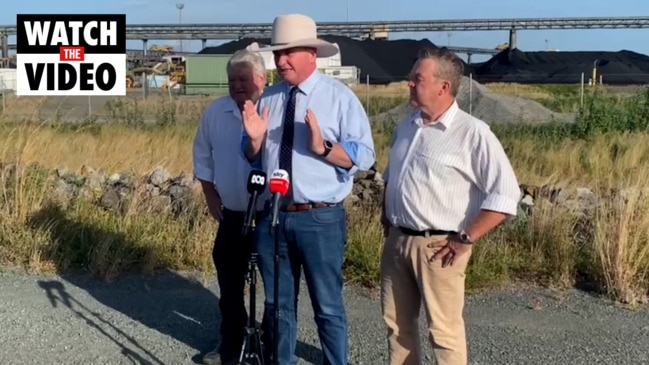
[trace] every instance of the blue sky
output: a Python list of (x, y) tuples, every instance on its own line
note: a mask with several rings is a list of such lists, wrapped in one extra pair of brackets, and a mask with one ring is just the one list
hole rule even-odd
[[(15, 15), (21, 13), (127, 13), (127, 23), (177, 23), (179, 13), (175, 6), (176, 2), (184, 2), (185, 6), (182, 12), (182, 23), (257, 22), (271, 22), (276, 15), (300, 11), (311, 16), (317, 21), (346, 21), (349, 3), (349, 21), (394, 20), (410, 20), (533, 17), (644, 16), (649, 15), (649, 0), (617, 0), (616, 4), (605, 0), (581, 1), (551, 0), (540, 1), (518, 0), (455, 0), (451, 1), (421, 0), (337, 0), (315, 1), (279, 0), (250, 0), (246, 1), (206, 0), (32, 0), (15, 1), (4, 1), (0, 18), (0, 25), (15, 25)], [(611, 30), (518, 30), (518, 49), (533, 51), (549, 48), (563, 50), (600, 50), (615, 51), (623, 49), (649, 54), (649, 29)], [(447, 32), (427, 33), (392, 33), (391, 38), (427, 39), (436, 44), (461, 46), (491, 48), (508, 41), (508, 31), (467, 31), (451, 33), (450, 40)], [(183, 50), (200, 50), (201, 41), (183, 41)], [(178, 47), (178, 41), (166, 40), (150, 40), (149, 44), (168, 44)], [(135, 41), (128, 44), (128, 48), (141, 48), (141, 42)], [(474, 62), (483, 60), (489, 56), (474, 56)], [(224, 41), (212, 40), (207, 45), (218, 45)]]

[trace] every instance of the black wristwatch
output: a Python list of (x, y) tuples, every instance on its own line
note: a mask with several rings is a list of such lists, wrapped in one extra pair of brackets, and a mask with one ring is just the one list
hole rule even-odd
[(331, 141), (327, 140), (325, 140), (323, 144), (324, 144), (324, 152), (320, 155), (323, 157), (327, 157), (333, 148), (333, 144)]
[(468, 234), (463, 230), (458, 234), (458, 235), (460, 242), (464, 244), (473, 244), (473, 242)]

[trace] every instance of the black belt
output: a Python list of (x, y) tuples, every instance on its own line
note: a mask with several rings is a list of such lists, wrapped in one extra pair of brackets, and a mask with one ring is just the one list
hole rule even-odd
[(457, 234), (457, 232), (455, 231), (439, 230), (431, 230), (417, 231), (409, 228), (403, 227), (399, 227), (402, 233), (412, 236), (424, 236), (422, 237), (437, 235), (448, 235)]

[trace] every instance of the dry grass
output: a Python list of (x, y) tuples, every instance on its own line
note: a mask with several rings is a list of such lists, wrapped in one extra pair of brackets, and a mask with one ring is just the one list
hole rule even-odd
[(360, 96), (369, 93), (374, 96), (399, 96), (397, 95), (407, 96), (409, 93), (408, 83), (404, 81), (402, 82), (395, 82), (384, 85), (369, 85), (362, 83), (353, 86), (350, 88)]
[[(639, 193), (649, 187), (649, 135), (646, 130), (649, 119), (649, 100), (632, 100), (637, 109), (614, 101), (594, 103), (575, 126), (530, 129), (494, 126), (513, 163), (521, 183), (561, 187), (571, 199), (577, 187), (589, 188), (603, 203), (584, 214), (569, 203), (555, 204), (539, 196), (531, 217), (518, 219), (500, 227), (476, 245), (468, 276), (468, 289), (505, 284), (515, 280), (562, 286), (587, 283), (621, 301), (633, 303), (641, 300), (649, 290), (649, 198)], [(213, 270), (210, 253), (215, 226), (201, 206), (177, 219), (166, 215), (143, 215), (132, 209), (123, 215), (104, 211), (82, 200), (68, 207), (49, 203), (50, 194), (41, 172), (22, 171), (18, 179), (0, 178), (0, 262), (6, 265), (18, 265), (36, 272), (83, 268), (107, 278), (132, 269), (149, 272), (159, 268)], [(84, 164), (111, 172), (131, 172), (141, 176), (161, 164), (174, 174), (191, 171), (191, 143), (200, 109), (195, 105), (188, 107), (178, 100), (172, 107), (160, 99), (147, 107), (131, 102), (122, 104), (112, 123), (79, 125), (18, 123), (6, 119), (0, 129), (0, 161), (16, 162), (23, 166), (35, 163), (50, 169), (64, 166), (76, 171)], [(378, 205), (349, 211), (349, 246), (344, 267), (349, 280), (370, 284), (376, 283), (382, 239), (378, 218)], [(374, 134), (378, 157), (378, 166), (381, 170), (387, 161), (387, 144), (392, 130), (377, 130)], [(378, 114), (402, 101), (377, 96), (365, 102)], [(156, 119), (158, 124), (149, 126), (141, 122), (143, 113)], [(622, 191), (624, 199), (607, 198), (611, 190)], [(612, 116), (597, 114), (609, 109)], [(200, 194), (196, 194), (197, 202), (202, 203)]]
[[(649, 281), (646, 276), (649, 271), (649, 149), (649, 133), (625, 133), (596, 136), (586, 141), (569, 140), (550, 146), (537, 140), (503, 139), (520, 182), (563, 189), (562, 204), (554, 204), (545, 198), (537, 199), (532, 216), (525, 222), (518, 221), (499, 228), (489, 236), (484, 243), (476, 246), (470, 279), (478, 280), (480, 284), (506, 283), (512, 279), (522, 279), (557, 285), (593, 285), (623, 302), (643, 301), (649, 289)], [(583, 202), (579, 201), (578, 188), (588, 189)], [(600, 204), (590, 209), (585, 209), (592, 201)], [(624, 153), (611, 152), (616, 144)]]
[(0, 130), (1, 150), (0, 159), (4, 161), (19, 161), (23, 164), (34, 163), (53, 168), (67, 167), (73, 170), (78, 170), (85, 165), (116, 172), (121, 171), (129, 171), (140, 175), (145, 174), (158, 165), (162, 165), (172, 172), (191, 171), (192, 154), (188, 144), (193, 136), (193, 131), (185, 125), (167, 128), (148, 128), (144, 130), (137, 130), (127, 125), (113, 125), (108, 128), (88, 125), (80, 127), (73, 131), (65, 126), (58, 126), (28, 124), (20, 127), (5, 127)]

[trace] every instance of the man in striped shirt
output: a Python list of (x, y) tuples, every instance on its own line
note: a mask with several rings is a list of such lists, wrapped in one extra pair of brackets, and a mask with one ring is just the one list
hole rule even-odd
[(386, 185), (382, 222), (386, 238), (381, 259), (381, 291), (383, 318), (387, 326), (390, 363), (402, 365), (419, 364), (421, 357), (418, 329), (418, 316), (422, 299), (427, 317), (429, 333), (437, 363), (443, 365), (460, 365), (468, 363), (465, 330), (463, 318), (465, 271), (475, 242), (507, 218), (516, 214), (520, 192), (516, 176), (502, 146), (487, 124), (459, 109), (456, 99), (464, 67), (456, 55), (446, 49), (424, 49), (413, 67), (409, 84), (411, 103), (417, 109), (400, 122), (392, 139), (388, 165), (384, 174)]

